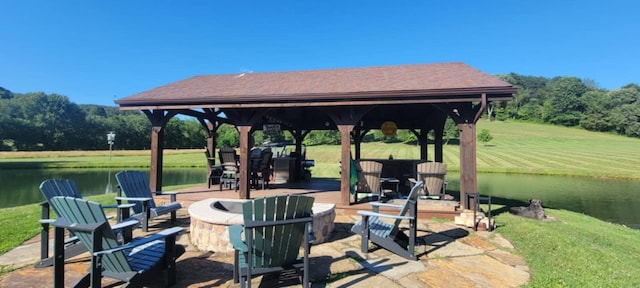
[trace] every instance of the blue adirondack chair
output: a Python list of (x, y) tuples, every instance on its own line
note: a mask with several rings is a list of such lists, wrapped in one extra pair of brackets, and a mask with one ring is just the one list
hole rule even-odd
[[(243, 204), (244, 225), (240, 226), (236, 225), (229, 228), (230, 241), (235, 250), (234, 281), (241, 281), (241, 287), (250, 286), (252, 276), (283, 271), (289, 269), (294, 269), (299, 272), (301, 268), (303, 276), (301, 280), (303, 287), (309, 287), (309, 245), (310, 239), (309, 226), (312, 221), (312, 209), (314, 198), (300, 195), (280, 195), (254, 199)], [(304, 249), (304, 254), (300, 260), (299, 251), (302, 245)]]
[(180, 227), (173, 227), (143, 238), (137, 238), (126, 244), (118, 243), (115, 233), (111, 228), (100, 204), (82, 199), (71, 197), (55, 196), (50, 201), (52, 206), (60, 213), (60, 217), (53, 224), (55, 228), (54, 257), (54, 287), (64, 287), (64, 262), (62, 255), (64, 251), (63, 247), (64, 229), (74, 233), (90, 253), (91, 257), (91, 267), (88, 273), (77, 282), (73, 287), (101, 287), (101, 280), (103, 276), (112, 278), (129, 283), (126, 287), (141, 287), (155, 279), (162, 270), (167, 269), (167, 286), (175, 283), (176, 277), (175, 260), (184, 253), (184, 246), (175, 244), (177, 235), (184, 229)]
[[(77, 187), (75, 181), (68, 179), (49, 179), (42, 182), (39, 188), (46, 201), (41, 204), (42, 208), (40, 224), (41, 224), (41, 260), (34, 266), (37, 268), (47, 267), (53, 265), (53, 258), (49, 256), (49, 225), (54, 221), (50, 217), (50, 199), (56, 196), (66, 196), (78, 198), (83, 198)], [(112, 225), (112, 229), (118, 233), (122, 238), (123, 242), (131, 241), (133, 229), (140, 223), (136, 220), (127, 219), (132, 204), (123, 204), (121, 205), (113, 205), (103, 206), (103, 208), (115, 208), (119, 209), (126, 220), (121, 222), (119, 218), (117, 224)], [(86, 252), (84, 246), (79, 243), (77, 237), (73, 236), (66, 239), (65, 258), (69, 258), (77, 255)], [(54, 209), (56, 215), (60, 215), (57, 210)]]
[[(398, 205), (387, 203), (371, 202), (372, 207), (372, 211), (357, 211), (358, 215), (362, 215), (362, 219), (352, 226), (352, 232), (361, 235), (361, 251), (368, 254), (368, 244), (369, 240), (375, 244), (409, 260), (417, 260), (415, 253), (417, 210), (417, 199), (420, 191), (423, 187), (423, 181), (417, 181), (413, 186), (408, 196), (403, 205)], [(394, 215), (379, 213), (381, 207), (391, 208), (400, 210), (398, 214)], [(408, 221), (409, 225), (409, 235), (404, 234), (399, 227), (402, 221)]]
[(175, 223), (176, 217), (176, 211), (182, 207), (180, 203), (176, 201), (176, 192), (156, 191), (156, 195), (170, 195), (170, 202), (164, 205), (157, 206), (153, 198), (153, 193), (150, 188), (146, 173), (139, 171), (126, 170), (118, 172), (115, 176), (119, 186), (119, 191), (125, 195), (116, 197), (116, 201), (126, 201), (135, 204), (132, 208), (134, 212), (133, 217), (137, 217), (140, 221), (144, 232), (148, 232), (148, 222), (149, 220), (171, 212), (171, 221)]

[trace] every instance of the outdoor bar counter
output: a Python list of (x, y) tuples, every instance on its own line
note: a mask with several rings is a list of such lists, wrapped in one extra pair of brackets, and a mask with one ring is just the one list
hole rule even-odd
[(382, 163), (383, 165), (381, 177), (384, 178), (395, 178), (401, 181), (399, 187), (401, 192), (406, 192), (410, 189), (405, 184), (408, 178), (415, 178), (417, 174), (417, 164), (422, 163), (427, 161), (419, 159), (368, 159), (362, 158), (361, 161), (374, 161)]

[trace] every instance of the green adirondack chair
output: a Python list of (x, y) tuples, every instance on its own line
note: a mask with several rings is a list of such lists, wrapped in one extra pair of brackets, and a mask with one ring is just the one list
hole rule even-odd
[[(415, 253), (417, 210), (417, 199), (420, 191), (423, 187), (423, 181), (417, 181), (413, 186), (408, 196), (403, 205), (398, 205), (387, 203), (371, 202), (372, 211), (357, 211), (358, 215), (362, 215), (362, 219), (352, 226), (352, 232), (361, 235), (361, 251), (368, 254), (368, 242), (369, 240), (375, 244), (409, 260), (417, 260)], [(378, 212), (380, 207), (394, 208), (400, 210), (397, 215), (384, 214)], [(404, 234), (400, 229), (400, 225), (404, 221), (409, 221), (409, 235)]]
[[(34, 266), (37, 268), (47, 267), (53, 265), (53, 258), (49, 256), (49, 226), (54, 220), (50, 218), (50, 199), (56, 196), (67, 196), (77, 198), (83, 198), (75, 182), (69, 179), (47, 179), (40, 184), (39, 188), (46, 201), (41, 204), (42, 208), (40, 224), (41, 224), (41, 260)], [(127, 219), (132, 204), (123, 204), (121, 205), (113, 205), (103, 206), (103, 208), (116, 208), (120, 210), (120, 215), (124, 215), (124, 221), (118, 220), (117, 224), (112, 225), (112, 229), (121, 235), (123, 242), (131, 241), (133, 229), (140, 223), (136, 220)], [(79, 243), (77, 238), (73, 234), (65, 240), (65, 258), (67, 259), (86, 252), (84, 246)], [(56, 215), (60, 215), (57, 210), (53, 209)]]
[[(251, 287), (251, 278), (254, 276), (294, 269), (299, 273), (301, 268), (303, 275), (301, 281), (304, 287), (309, 287), (309, 249), (310, 241), (309, 226), (312, 222), (312, 209), (314, 198), (300, 195), (280, 195), (255, 199), (244, 203), (243, 206), (244, 224), (240, 226), (236, 225), (229, 228), (230, 241), (235, 250), (234, 281), (241, 281), (241, 287)], [(301, 246), (305, 249), (301, 260), (299, 254)]]
[(184, 229), (180, 227), (173, 227), (142, 238), (137, 238), (126, 244), (119, 244), (114, 233), (109, 224), (102, 207), (99, 203), (72, 197), (56, 196), (50, 200), (52, 206), (60, 213), (60, 217), (52, 224), (55, 228), (54, 253), (54, 287), (64, 287), (64, 262), (62, 255), (64, 251), (64, 228), (74, 233), (91, 254), (91, 267), (88, 273), (77, 282), (73, 287), (101, 287), (101, 280), (103, 276), (113, 278), (127, 283), (127, 287), (140, 287), (153, 281), (163, 269), (167, 268), (167, 285), (175, 284), (176, 277), (175, 260), (184, 253), (184, 246), (175, 244), (177, 235)]
[(119, 191), (125, 195), (116, 197), (116, 201), (126, 201), (135, 204), (132, 208), (135, 214), (131, 216), (138, 218), (142, 225), (142, 231), (148, 232), (148, 221), (159, 216), (169, 213), (171, 214), (171, 221), (175, 223), (176, 217), (176, 213), (178, 209), (182, 208), (181, 204), (176, 201), (176, 192), (158, 191), (155, 192), (156, 195), (170, 195), (170, 202), (163, 205), (156, 205), (151, 190), (146, 173), (140, 171), (126, 170), (118, 172), (115, 176), (119, 186)]

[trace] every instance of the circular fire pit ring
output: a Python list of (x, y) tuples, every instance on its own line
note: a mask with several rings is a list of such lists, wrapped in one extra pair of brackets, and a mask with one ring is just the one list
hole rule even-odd
[[(243, 224), (242, 208), (242, 203), (248, 200), (238, 199), (232, 199), (210, 198), (193, 203), (189, 206), (188, 211), (190, 215), (190, 242), (200, 250), (229, 254), (233, 253), (233, 248), (229, 242), (229, 238), (228, 227), (232, 225), (239, 225)], [(316, 238), (314, 243), (318, 244), (326, 241), (334, 229), (335, 211), (335, 204), (321, 203), (314, 203), (313, 208), (313, 231)]]

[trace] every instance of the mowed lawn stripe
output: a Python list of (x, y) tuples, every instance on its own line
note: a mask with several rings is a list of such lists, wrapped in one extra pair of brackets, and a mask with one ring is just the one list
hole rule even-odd
[(639, 172), (638, 168), (640, 165), (640, 159), (635, 159), (632, 157), (621, 155), (613, 157), (609, 154), (605, 154), (570, 152), (551, 152), (549, 153), (541, 153), (541, 155), (547, 154), (549, 157), (564, 158), (569, 158), (580, 163), (583, 167), (587, 167), (595, 169), (602, 169), (602, 167), (613, 167), (617, 170), (631, 172)]

